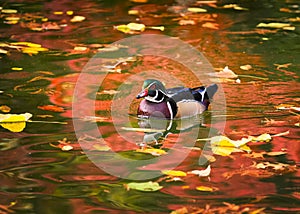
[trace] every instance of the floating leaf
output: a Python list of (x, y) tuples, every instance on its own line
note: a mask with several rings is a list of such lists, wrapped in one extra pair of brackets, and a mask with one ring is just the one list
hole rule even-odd
[(24, 69), (21, 67), (12, 67), (11, 70), (16, 71), (22, 71)]
[(150, 181), (148, 182), (143, 182), (139, 183), (137, 182), (133, 182), (123, 185), (125, 186), (127, 190), (133, 189), (135, 190), (144, 191), (148, 192), (155, 191), (162, 189), (163, 187), (158, 184), (160, 183)]
[(64, 12), (62, 11), (54, 11), (53, 14), (56, 15), (63, 15)]
[(200, 191), (209, 192), (213, 192), (218, 190), (218, 188), (216, 187), (200, 186), (198, 186), (197, 185), (196, 190)]
[(64, 145), (66, 146), (62, 146), (61, 150), (64, 151), (68, 151), (73, 150), (73, 146), (69, 145)]
[(200, 177), (206, 177), (210, 175), (211, 170), (211, 166), (209, 164), (206, 169), (202, 170), (195, 170), (188, 172), (188, 174), (192, 174), (197, 175)]
[(261, 28), (259, 27), (264, 28), (274, 28), (288, 30), (295, 30), (295, 27), (288, 23), (282, 23), (273, 22), (269, 23), (260, 23), (255, 27)]
[(248, 64), (244, 65), (242, 65), (241, 64), (240, 69), (248, 71), (248, 70), (252, 69), (252, 66)]
[(52, 105), (45, 105), (43, 106), (38, 106), (38, 110), (39, 109), (55, 112), (60, 112), (60, 113), (65, 111), (64, 108), (58, 106)]
[(165, 150), (152, 148), (147, 148), (145, 149), (137, 149), (136, 152), (146, 153), (150, 154), (154, 156), (159, 156), (167, 154), (167, 152)]
[(66, 14), (69, 15), (73, 15), (74, 12), (72, 11), (66, 11)]
[(264, 133), (257, 137), (250, 136), (251, 141), (256, 142), (268, 142), (272, 140), (272, 138), (270, 134)]
[(139, 13), (139, 11), (137, 10), (129, 10), (128, 13), (130, 15), (138, 15)]
[(75, 16), (69, 21), (72, 22), (81, 22), (85, 20), (86, 18), (83, 16)]
[(207, 23), (202, 24), (202, 28), (203, 27), (211, 29), (218, 30), (219, 28), (219, 24), (210, 22), (205, 22)]
[(9, 106), (5, 105), (1, 105), (0, 107), (0, 111), (3, 111), (1, 112), (7, 113), (11, 111), (11, 108)]
[(137, 32), (141, 32), (145, 30), (146, 26), (144, 24), (134, 23), (130, 23), (126, 25), (120, 25), (113, 27), (116, 29), (119, 31), (120, 31), (127, 34), (131, 34)]
[(0, 48), (0, 54), (8, 54), (8, 51)]
[(184, 19), (179, 21), (179, 25), (195, 25), (196, 23), (196, 21), (194, 20), (188, 20)]
[(18, 11), (14, 9), (3, 9), (2, 8), (1, 13), (11, 14), (19, 12)]
[(32, 114), (28, 113), (23, 113), (25, 114), (0, 114), (0, 124), (3, 128), (7, 129), (12, 132), (19, 132), (23, 131), (26, 126), (26, 122), (32, 117)]
[(187, 9), (189, 12), (196, 13), (200, 13), (207, 12), (207, 10), (203, 8), (193, 7), (191, 7)]
[(287, 152), (282, 151), (279, 151), (275, 152), (267, 152), (266, 154), (269, 156), (278, 156), (286, 154)]
[(238, 6), (240, 5), (234, 4), (227, 4), (229, 5), (225, 5), (222, 7), (228, 9), (243, 10), (249, 10), (246, 8)]
[(177, 170), (162, 170), (162, 173), (166, 175), (172, 176), (176, 176), (183, 177), (187, 175), (185, 172)]
[(147, 0), (130, 0), (131, 2), (140, 3), (145, 3), (149, 1)]
[(228, 66), (225, 66), (224, 70), (223, 68), (222, 71), (215, 73), (215, 77), (216, 76), (220, 78), (236, 78), (239, 76), (237, 75), (231, 70), (230, 70)]

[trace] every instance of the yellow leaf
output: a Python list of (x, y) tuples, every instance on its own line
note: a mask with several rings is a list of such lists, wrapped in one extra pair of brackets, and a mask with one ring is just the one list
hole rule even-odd
[(64, 13), (61, 11), (54, 11), (53, 14), (56, 15), (62, 15)]
[(235, 151), (235, 148), (233, 147), (218, 147), (214, 146), (213, 148), (212, 146), (212, 152), (217, 155), (225, 156), (229, 156), (231, 153)]
[(8, 54), (8, 51), (0, 48), (0, 54)]
[(272, 140), (272, 138), (270, 134), (264, 133), (257, 137), (250, 136), (251, 140), (251, 141), (256, 142), (268, 142)]
[(137, 31), (141, 32), (145, 30), (145, 26), (144, 24), (134, 23), (130, 23), (126, 25), (121, 25), (115, 26), (115, 30), (116, 29), (122, 32), (127, 34), (128, 33), (139, 32)]
[(88, 48), (83, 46), (78, 46), (74, 47), (75, 52), (76, 51), (83, 52), (88, 50)]
[(23, 113), (25, 114), (0, 114), (0, 124), (3, 128), (7, 129), (12, 132), (22, 132), (26, 125), (26, 120), (27, 122), (29, 118), (32, 117), (32, 114), (28, 113)]
[(1, 13), (12, 14), (13, 13), (17, 13), (17, 10), (13, 9), (3, 9), (2, 8)]
[(74, 12), (72, 11), (66, 11), (66, 14), (69, 15), (73, 15)]
[(183, 177), (187, 175), (185, 172), (176, 170), (162, 170), (162, 173), (166, 175), (173, 176), (177, 176), (181, 177), (182, 176)]
[(22, 71), (24, 69), (20, 67), (12, 67), (11, 70), (18, 71)]
[(34, 48), (39, 48), (42, 46), (39, 44), (28, 42), (14, 42), (9, 44), (14, 45), (18, 46), (18, 45), (31, 47)]
[(196, 190), (207, 192), (213, 192), (218, 190), (218, 188), (216, 187), (200, 186), (198, 186), (197, 185)]
[(86, 18), (83, 16), (75, 16), (69, 21), (72, 22), (81, 22), (85, 20)]
[(139, 13), (139, 11), (137, 10), (129, 10), (128, 13), (130, 15), (138, 15)]
[(269, 23), (260, 23), (255, 27), (270, 28), (284, 29), (287, 30), (294, 30), (293, 27), (294, 26), (292, 26), (288, 23), (282, 23), (273, 22)]
[(189, 12), (196, 13), (200, 13), (207, 12), (207, 10), (202, 8), (192, 7), (191, 7), (187, 9)]
[(148, 149), (137, 149), (136, 152), (146, 153), (150, 154), (154, 156), (160, 156), (166, 154), (167, 154), (167, 152), (163, 150), (159, 149), (150, 148)]

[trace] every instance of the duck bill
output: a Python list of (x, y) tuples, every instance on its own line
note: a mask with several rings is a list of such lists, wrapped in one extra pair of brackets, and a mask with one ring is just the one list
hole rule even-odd
[(138, 99), (145, 97), (148, 95), (148, 90), (143, 90), (143, 91), (139, 93), (136, 97)]

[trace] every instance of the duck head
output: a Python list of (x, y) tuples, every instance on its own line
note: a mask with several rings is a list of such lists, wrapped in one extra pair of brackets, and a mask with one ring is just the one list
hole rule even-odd
[(142, 90), (136, 97), (137, 99), (144, 98), (148, 101), (158, 103), (163, 102), (166, 96), (167, 98), (166, 91), (166, 90), (164, 86), (160, 81), (153, 79), (148, 79), (144, 81), (143, 85)]

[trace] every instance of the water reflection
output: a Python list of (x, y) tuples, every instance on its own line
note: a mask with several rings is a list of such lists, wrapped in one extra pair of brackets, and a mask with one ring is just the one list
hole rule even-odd
[[(77, 142), (73, 132), (71, 108), (71, 100), (78, 75), (86, 63), (99, 48), (128, 36), (115, 30), (112, 26), (132, 22), (140, 22), (150, 26), (165, 25), (165, 32), (147, 30), (143, 33), (156, 33), (174, 36), (188, 42), (204, 53), (215, 68), (223, 68), (227, 65), (238, 74), (250, 75), (269, 78), (262, 81), (252, 78), (242, 77), (241, 84), (233, 83), (222, 83), (228, 103), (226, 115), (218, 115), (227, 118), (227, 124), (224, 133), (231, 138), (238, 139), (244, 136), (266, 133), (274, 134), (290, 130), (290, 135), (275, 138), (271, 143), (252, 145), (253, 152), (286, 151), (286, 154), (278, 157), (269, 157), (266, 161), (290, 164), (299, 163), (299, 128), (295, 124), (299, 123), (299, 115), (297, 111), (279, 110), (273, 107), (282, 103), (299, 106), (299, 49), (297, 45), (299, 40), (297, 15), (299, 8), (298, 2), (281, 0), (277, 1), (251, 1), (235, 2), (249, 11), (237, 11), (233, 9), (217, 8), (229, 2), (223, 1), (216, 4), (210, 1), (210, 5), (193, 5), (208, 8), (208, 13), (192, 14), (183, 17), (175, 11), (177, 4), (172, 1), (152, 1), (144, 4), (134, 3), (130, 1), (90, 1), (70, 2), (53, 0), (46, 2), (8, 1), (0, 7), (18, 9), (18, 13), (14, 15), (1, 13), (0, 36), (2, 48), (9, 51), (9, 55), (1, 54), (0, 90), (5, 92), (0, 94), (1, 105), (9, 105), (14, 113), (26, 111), (33, 113), (35, 120), (67, 121), (69, 125), (60, 125), (29, 123), (23, 133), (11, 133), (1, 128), (0, 133), (1, 138), (0, 143), (1, 156), (0, 167), (0, 212), (7, 211), (2, 207), (17, 203), (7, 209), (20, 213), (75, 213), (90, 212), (131, 213), (143, 212), (164, 213), (183, 207), (197, 207), (204, 208), (208, 203), (211, 208), (224, 207), (224, 201), (242, 206), (249, 204), (248, 209), (265, 208), (264, 212), (299, 212), (299, 191), (298, 187), (299, 171), (263, 178), (241, 174), (255, 162), (262, 162), (262, 158), (254, 159), (238, 154), (227, 157), (216, 156), (216, 161), (212, 163), (212, 172), (210, 178), (200, 178), (196, 176), (187, 176), (181, 181), (172, 182), (160, 181), (164, 188), (158, 192), (148, 193), (133, 190), (127, 191), (122, 185), (128, 181), (111, 175), (95, 166), (82, 151), (77, 149), (66, 152), (49, 145), (66, 137), (73, 143)], [(164, 131), (148, 133), (122, 130), (124, 134), (140, 143), (144, 142), (157, 144), (162, 149), (170, 149), (178, 140), (178, 134), (182, 133), (181, 150), (195, 142), (189, 135), (190, 131), (197, 130), (197, 137), (207, 137), (208, 127), (214, 127), (216, 131), (222, 126), (217, 121), (212, 123), (208, 115), (204, 115), (203, 121), (171, 121), (165, 121), (163, 125), (131, 118), (132, 127), (151, 129), (156, 126)], [(152, 159), (151, 155), (136, 154), (137, 145), (128, 144), (121, 138), (112, 125), (108, 114), (112, 96), (99, 95), (96, 105), (97, 115), (106, 121), (98, 121), (99, 129), (106, 133), (105, 138), (110, 148), (124, 156), (136, 159)], [(163, 69), (171, 73), (175, 73), (191, 87), (198, 84), (193, 79), (181, 72), (182, 65), (169, 65), (167, 60), (148, 57), (138, 66), (129, 67), (120, 73), (112, 73), (107, 77), (106, 90), (114, 89), (129, 74), (141, 71), (146, 68), (154, 70)], [(48, 48), (49, 52), (30, 55), (2, 46), (14, 41), (23, 41), (34, 42)], [(193, 150), (177, 169), (184, 171), (199, 169), (199, 150)], [(258, 29), (254, 26), (261, 22), (287, 22), (296, 27), (296, 31), (287, 31), (279, 29)], [(34, 31), (32, 27), (43, 27), (39, 15), (49, 19), (46, 26), (53, 22), (61, 26), (60, 30), (50, 30)], [(142, 169), (135, 165), (138, 170), (160, 171), (176, 160), (176, 156), (160, 165), (154, 162)], [(65, 108), (65, 112), (61, 113), (42, 110), (36, 106), (54, 104)], [(79, 23), (69, 23), (71, 17), (64, 12), (71, 10), (77, 15), (86, 16), (86, 21)], [(194, 187), (202, 185), (219, 187), (219, 191), (211, 193), (197, 191)], [(6, 17), (19, 16), (22, 23), (14, 24), (6, 24)], [(196, 25), (179, 25), (181, 19), (192, 19)], [(135, 9), (140, 12), (139, 16), (128, 15), (128, 9)], [(228, 179), (222, 175), (229, 172), (241, 172)], [(87, 47), (89, 51), (83, 52), (74, 51), (74, 47)], [(241, 70), (240, 65), (252, 64), (252, 70)], [(21, 67), (24, 71), (13, 71), (11, 67)], [(140, 173), (131, 173), (132, 178), (140, 176)], [(64, 11), (63, 15), (55, 15), (55, 11)], [(98, 156), (105, 157), (105, 152), (97, 152)], [(197, 142), (196, 146), (203, 149), (203, 144)], [(120, 123), (122, 128), (130, 125)], [(180, 12), (187, 8), (178, 7)], [(109, 161), (114, 159), (106, 156)]]

